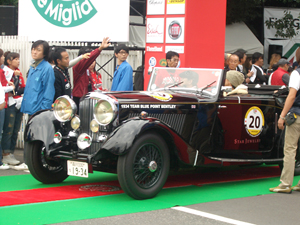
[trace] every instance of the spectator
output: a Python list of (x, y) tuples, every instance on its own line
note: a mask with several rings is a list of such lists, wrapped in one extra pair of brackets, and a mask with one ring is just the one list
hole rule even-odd
[[(54, 72), (52, 67), (47, 60), (49, 55), (49, 46), (47, 42), (43, 40), (39, 40), (34, 42), (31, 49), (31, 55), (34, 61), (30, 68), (28, 72), (28, 76), (21, 107), (21, 112), (27, 114), (31, 116), (35, 113), (41, 110), (51, 109), (55, 93), (54, 83), (55, 79)], [(13, 167), (18, 170), (23, 170), (27, 172), (28, 168), (25, 162), (18, 166)], [(26, 159), (26, 149), (24, 149), (24, 159)]]
[(277, 71), (278, 66), (277, 64), (280, 59), (281, 59), (281, 55), (276, 53), (275, 53), (271, 55), (270, 63), (269, 67), (267, 71), (267, 76), (270, 76), (272, 72), (273, 73), (276, 69)]
[[(14, 90), (14, 85), (12, 82), (8, 82), (5, 77), (2, 65), (4, 64), (5, 56), (4, 58), (4, 53), (2, 49), (0, 49), (0, 81), (1, 85), (0, 96), (0, 105), (2, 109), (1, 111), (0, 109), (0, 169), (9, 169), (9, 166), (6, 164), (2, 162), (2, 149), (1, 145), (2, 139), (2, 133), (5, 117), (5, 108), (7, 108), (8, 93)], [(4, 100), (3, 97), (3, 93), (4, 95)], [(4, 104), (4, 109), (3, 107)]]
[(90, 66), (89, 68), (91, 77), (92, 77), (94, 85), (93, 89), (99, 90), (103, 90), (102, 83), (102, 78), (101, 74), (97, 71), (96, 72), (95, 66), (96, 68), (96, 61), (94, 61)]
[(229, 66), (225, 68), (225, 73), (230, 70), (237, 70), (237, 67), (239, 63), (239, 57), (235, 54), (231, 54), (229, 58), (228, 65)]
[[(169, 69), (167, 70), (162, 70), (158, 72), (160, 73), (156, 75), (156, 79), (155, 83), (159, 89), (160, 88), (161, 88), (169, 86), (177, 83), (180, 82), (180, 78), (176, 72), (176, 70), (174, 69)], [(178, 53), (173, 51), (170, 51), (166, 53), (166, 59), (167, 63), (166, 67), (169, 68), (176, 68), (178, 65), (179, 59), (179, 55)]]
[(134, 90), (139, 91), (143, 91), (144, 89), (144, 68), (141, 64), (141, 66), (137, 67), (137, 70), (134, 77)]
[(224, 68), (228, 67), (229, 62), (229, 58), (231, 54), (229, 53), (225, 53), (224, 56)]
[(94, 83), (93, 82), (91, 78), (87, 73), (88, 69), (90, 66), (100, 54), (103, 49), (107, 48), (110, 44), (109, 41), (111, 40), (107, 37), (105, 37), (102, 42), (99, 48), (96, 49), (92, 51), (88, 48), (86, 47), (80, 48), (78, 56), (79, 56), (84, 54), (90, 52), (89, 58), (87, 59), (80, 60), (74, 67), (73, 65), (73, 83), (74, 87), (72, 93), (74, 102), (76, 103), (78, 112), (79, 112), (79, 106), (80, 98), (85, 95), (88, 91), (88, 86), (90, 82)]
[(240, 50), (240, 51), (235, 52), (234, 54), (236, 54), (239, 58), (239, 62), (237, 67), (237, 71), (241, 72), (242, 74), (244, 69), (243, 67), (243, 63), (244, 64), (247, 58), (247, 56), (245, 52), (245, 51)]
[(114, 73), (114, 76), (112, 84), (111, 91), (132, 91), (133, 89), (133, 72), (132, 68), (129, 63), (127, 63), (126, 59), (127, 59), (129, 52), (129, 48), (124, 45), (120, 45), (116, 47), (115, 51), (115, 55), (117, 59), (117, 64), (116, 69)]
[(279, 60), (277, 64), (278, 68), (277, 70), (272, 73), (269, 79), (271, 80), (271, 85), (284, 85), (288, 86), (289, 81), (290, 77), (288, 73), (288, 70), (290, 66), (290, 62), (287, 60), (282, 58), (282, 59)]
[(295, 61), (292, 66), (294, 70), (297, 69), (297, 68), (299, 64), (298, 65), (297, 61)]
[(259, 84), (266, 84), (268, 83), (268, 79), (263, 71), (262, 67), (264, 62), (263, 58), (263, 54), (259, 53), (260, 52), (255, 52), (252, 57), (252, 63), (253, 65), (252, 70), (253, 74), (250, 78), (250, 83)]
[(55, 92), (54, 85), (55, 79), (53, 70), (51, 66), (48, 62), (49, 46), (47, 42), (42, 40), (37, 40), (39, 41), (34, 42), (31, 49), (31, 53), (34, 63), (30, 67), (28, 73), (27, 84), (25, 88), (23, 99), (21, 107), (21, 112), (26, 113), (30, 116), (38, 111), (46, 109), (51, 109)]
[[(268, 189), (272, 192), (287, 193), (291, 193), (293, 189), (295, 191), (300, 191), (300, 180), (297, 185), (292, 188), (294, 174), (295, 164), (295, 157), (297, 152), (300, 135), (299, 128), (300, 130), (300, 92), (299, 94), (300, 86), (300, 70), (297, 69), (292, 72), (289, 83), (289, 93), (284, 105), (283, 109), (278, 120), (278, 128), (282, 130), (284, 129), (284, 123), (286, 123), (285, 137), (284, 144), (284, 153), (283, 168), (280, 179), (280, 184), (276, 187)], [(289, 112), (294, 119), (294, 122), (287, 124), (286, 116)], [(296, 51), (296, 61), (300, 64), (300, 47)], [(295, 119), (294, 115), (298, 115)]]
[(5, 65), (4, 70), (6, 75), (6, 79), (14, 83), (15, 89), (14, 93), (9, 93), (8, 103), (8, 107), (6, 108), (4, 125), (3, 129), (2, 140), (3, 158), (3, 162), (10, 165), (16, 165), (21, 162), (15, 159), (14, 153), (16, 144), (18, 138), (18, 134), (22, 120), (23, 114), (20, 110), (21, 105), (22, 101), (22, 96), (20, 96), (24, 93), (25, 83), (22, 74), (18, 68), (20, 63), (20, 57), (18, 53), (11, 52), (7, 52), (4, 63)]
[(176, 52), (172, 51), (168, 51), (166, 54), (166, 56), (167, 66), (165, 67), (171, 67), (176, 68), (178, 67), (179, 59), (179, 54)]
[(55, 80), (54, 86), (55, 88), (55, 92), (54, 101), (59, 97), (63, 95), (67, 95), (71, 98), (71, 84), (69, 75), (68, 71), (69, 63), (69, 55), (66, 50), (65, 48), (60, 47), (56, 49), (53, 55), (53, 57), (55, 65), (53, 69), (54, 70)]

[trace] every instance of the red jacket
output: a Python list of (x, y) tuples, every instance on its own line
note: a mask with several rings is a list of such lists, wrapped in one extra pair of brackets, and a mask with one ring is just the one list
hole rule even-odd
[[(96, 72), (91, 72), (92, 77), (94, 84), (102, 84), (101, 74), (95, 71)], [(101, 90), (102, 90), (102, 86), (98, 89)], [(95, 89), (93, 86), (93, 91)]]
[[(12, 97), (15, 99), (20, 98), (24, 91), (25, 85), (24, 79), (22, 73), (20, 72), (19, 80), (19, 84), (18, 87), (15, 87), (15, 90), (21, 90), (23, 91), (18, 93), (20, 94), (16, 93), (16, 95)], [(14, 82), (14, 80), (16, 76), (14, 74), (11, 80), (11, 82), (15, 83)], [(21, 71), (18, 68), (15, 70)]]
[[(8, 84), (8, 83), (5, 76), (4, 72), (0, 67), (0, 81), (3, 87), (7, 86)], [(8, 97), (8, 93), (5, 93), (5, 101), (6, 103), (5, 108), (7, 108)]]
[(286, 85), (283, 81), (282, 79), (283, 75), (288, 73), (288, 72), (280, 67), (278, 67), (278, 68), (273, 74), (271, 80), (271, 85)]
[(78, 62), (73, 68), (73, 83), (74, 87), (72, 93), (73, 97), (78, 97), (80, 98), (88, 92), (88, 86), (91, 80), (92, 86), (93, 88), (94, 86), (93, 79), (91, 78), (87, 75), (87, 71), (89, 67), (96, 59), (100, 54), (100, 52), (99, 47), (91, 52), (90, 57), (89, 59), (83, 59)]

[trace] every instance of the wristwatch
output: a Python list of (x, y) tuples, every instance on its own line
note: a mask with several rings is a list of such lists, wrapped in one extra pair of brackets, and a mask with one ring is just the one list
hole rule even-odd
[(285, 120), (285, 117), (282, 117), (280, 114), (280, 118), (283, 120)]

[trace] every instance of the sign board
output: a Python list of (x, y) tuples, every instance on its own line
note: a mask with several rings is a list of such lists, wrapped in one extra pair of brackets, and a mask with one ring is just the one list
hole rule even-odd
[(271, 21), (275, 22), (276, 20), (281, 19), (284, 17), (284, 11), (289, 11), (293, 17), (294, 18), (293, 23), (295, 31), (295, 32), (299, 34), (293, 39), (299, 39), (300, 37), (300, 21), (299, 17), (300, 13), (300, 9), (295, 8), (291, 9), (285, 8), (264, 8), (264, 37), (267, 38), (271, 38), (282, 39), (282, 37), (277, 37), (275, 36), (276, 32), (276, 29), (274, 28), (270, 28), (270, 29), (266, 26), (265, 21)]
[(165, 0), (147, 0), (147, 15), (161, 15), (165, 14)]
[[(145, 60), (144, 81), (144, 88), (148, 87), (148, 83), (150, 79), (152, 71), (154, 67), (167, 67), (166, 53), (173, 50), (179, 54), (179, 61), (177, 67), (184, 68), (207, 68), (220, 69), (224, 67), (225, 30), (226, 24), (226, 0), (212, 0), (208, 1), (198, 0), (147, 0), (147, 16)], [(214, 60), (210, 60), (213, 56)]]
[(30, 41), (34, 41), (41, 39), (48, 41), (68, 41), (101, 42), (104, 37), (110, 37), (113, 42), (129, 42), (129, 18), (130, 0), (52, 0), (21, 0), (19, 3), (19, 27), (18, 36), (28, 36)]

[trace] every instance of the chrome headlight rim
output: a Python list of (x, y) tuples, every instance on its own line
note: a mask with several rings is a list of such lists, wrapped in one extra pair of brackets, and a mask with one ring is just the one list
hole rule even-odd
[[(58, 97), (55, 101), (53, 105), (53, 109), (54, 115), (57, 120), (61, 122), (67, 122), (71, 120), (75, 115), (77, 111), (77, 107), (75, 102), (67, 95), (63, 95), (63, 96)], [(57, 111), (56, 108), (56, 107), (60, 101), (65, 100), (67, 100), (71, 108), (71, 112), (72, 111), (68, 117), (64, 119), (59, 116)]]
[[(93, 116), (97, 123), (101, 126), (106, 126), (108, 125), (115, 120), (118, 110), (116, 105), (112, 100), (108, 99), (98, 99), (97, 103), (95, 105), (93, 112)], [(97, 106), (103, 102), (108, 102), (110, 105), (111, 106), (113, 115), (110, 121), (106, 123), (104, 123), (98, 120), (96, 113)]]

